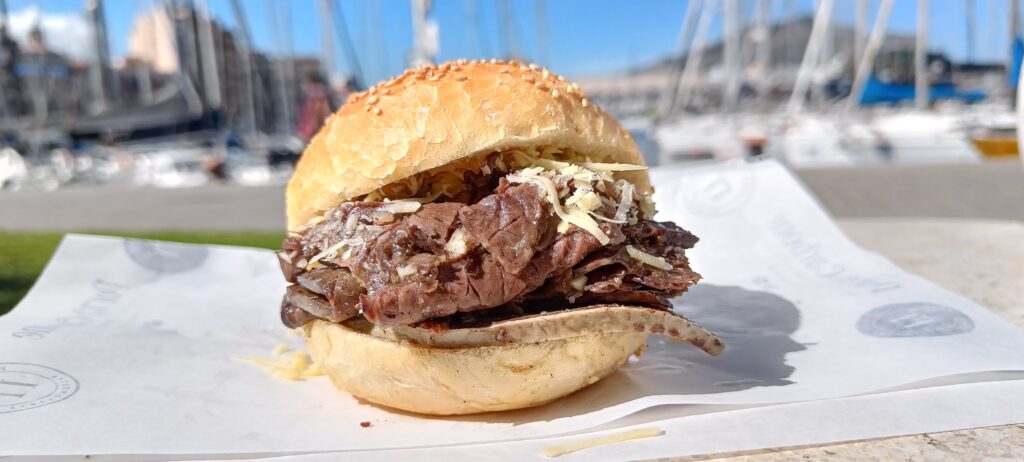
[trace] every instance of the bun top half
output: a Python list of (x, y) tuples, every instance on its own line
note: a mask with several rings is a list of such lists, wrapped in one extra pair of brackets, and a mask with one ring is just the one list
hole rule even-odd
[[(329, 118), (306, 148), (287, 187), (286, 198), (289, 229), (295, 229), (313, 218), (354, 198), (371, 192), (383, 186), (470, 156), (513, 149), (552, 147), (574, 151), (596, 162), (643, 164), (643, 157), (627, 131), (609, 115), (589, 101), (576, 85), (538, 66), (493, 60), (468, 62), (462, 61), (419, 67), (350, 97), (345, 105)], [(650, 189), (646, 174), (629, 176), (642, 192)]]

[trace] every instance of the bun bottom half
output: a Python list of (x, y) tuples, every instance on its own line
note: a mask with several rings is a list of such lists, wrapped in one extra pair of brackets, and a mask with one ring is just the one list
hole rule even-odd
[(525, 408), (545, 404), (597, 382), (615, 370), (646, 342), (648, 332), (593, 333), (532, 343), (446, 348), (434, 348), (377, 337), (340, 324), (316, 319), (302, 328), (313, 360), (338, 388), (366, 401), (409, 412), (437, 415), (459, 415)]

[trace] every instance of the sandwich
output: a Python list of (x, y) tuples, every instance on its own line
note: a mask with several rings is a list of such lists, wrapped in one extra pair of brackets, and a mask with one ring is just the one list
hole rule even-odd
[(640, 151), (625, 129), (586, 97), (579, 87), (541, 67), (511, 61), (460, 61), (418, 67), (349, 98), (306, 147), (286, 188), (288, 234), (277, 257), (289, 286), (280, 309), (283, 324), (302, 331), (312, 358), (337, 387), (365, 401), (410, 412), (448, 416), (539, 406), (599, 381), (642, 350), (650, 334), (687, 342), (713, 356), (725, 348), (717, 337), (672, 311), (670, 299), (681, 295), (700, 279), (685, 254), (699, 239), (672, 222), (655, 221), (652, 191)]

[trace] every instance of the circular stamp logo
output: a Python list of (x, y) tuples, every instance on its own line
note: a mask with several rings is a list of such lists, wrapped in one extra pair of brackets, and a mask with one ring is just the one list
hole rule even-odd
[(711, 172), (700, 175), (695, 175), (684, 180), (686, 184), (680, 190), (680, 198), (683, 204), (695, 214), (705, 216), (719, 216), (728, 214), (742, 207), (751, 196), (754, 190), (754, 178), (749, 170), (742, 168), (736, 168), (717, 172)]
[(954, 335), (969, 332), (974, 329), (974, 323), (970, 318), (954, 308), (942, 305), (924, 302), (890, 304), (879, 306), (869, 311), (860, 317), (857, 323), (857, 329), (865, 335), (877, 337), (928, 337)]
[(200, 266), (208, 258), (209, 250), (201, 246), (160, 242), (132, 239), (126, 239), (124, 243), (125, 251), (133, 261), (145, 268), (162, 273), (178, 273), (192, 270)]
[(41, 365), (24, 363), (0, 363), (0, 413), (14, 412), (32, 409), (55, 403), (66, 399), (76, 393), (79, 387), (77, 380), (62, 371)]

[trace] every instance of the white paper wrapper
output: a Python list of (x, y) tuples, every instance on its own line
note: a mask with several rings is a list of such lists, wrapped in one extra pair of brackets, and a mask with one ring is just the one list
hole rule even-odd
[(728, 346), (724, 355), (713, 359), (688, 345), (663, 342), (655, 336), (642, 358), (580, 393), (541, 408), (463, 418), (423, 418), (389, 412), (336, 392), (323, 378), (294, 383), (272, 378), (259, 368), (238, 359), (240, 355), (267, 356), (282, 341), (299, 346), (301, 341), (280, 325), (277, 310), (284, 287), (274, 256), (268, 251), (82, 236), (67, 237), (33, 290), (15, 310), (0, 321), (0, 427), (29, 431), (0, 431), (0, 446), (5, 454), (187, 454), (280, 453), (419, 447), (533, 438), (626, 424), (621, 418), (647, 408), (669, 404), (705, 404), (670, 408), (679, 415), (705, 415), (743, 406), (828, 399), (923, 385), (943, 376), (944, 384), (985, 379), (971, 373), (1024, 370), (1024, 334), (981, 306), (898, 269), (889, 262), (852, 245), (789, 174), (774, 162), (756, 164), (653, 171), (661, 219), (673, 220), (702, 237), (690, 259), (705, 280), (676, 302), (677, 310), (722, 336)]
[[(1018, 398), (1024, 393), (1024, 380), (973, 383), (843, 398), (725, 411), (639, 423), (617, 422), (615, 429), (579, 435), (485, 444), (391, 450), (351, 451), (257, 459), (266, 462), (388, 461), (407, 460), (446, 462), (456, 460), (554, 460), (545, 456), (545, 450), (558, 446), (610, 436), (618, 436), (634, 430), (655, 430), (663, 432), (661, 436), (598, 446), (559, 456), (558, 462), (605, 460), (653, 460), (659, 458), (752, 451), (760, 449), (803, 446), (1016, 423), (1024, 420), (1024, 402)], [(672, 407), (659, 414), (679, 412), (680, 408)], [(631, 420), (644, 420), (641, 413)]]

